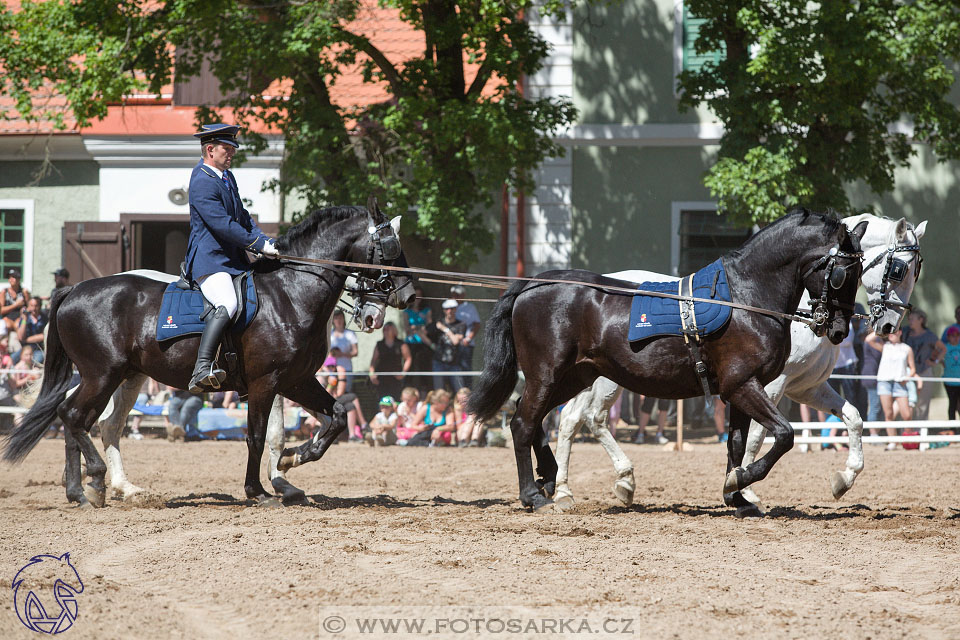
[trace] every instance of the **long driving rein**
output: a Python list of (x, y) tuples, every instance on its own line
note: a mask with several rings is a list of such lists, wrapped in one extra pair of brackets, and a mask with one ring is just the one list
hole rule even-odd
[[(837, 245), (806, 271), (804, 277), (826, 263), (827, 270), (820, 302), (812, 317), (775, 311), (738, 303), (653, 291), (639, 291), (633, 288), (584, 282), (573, 280), (509, 276), (486, 275), (479, 277), (464, 273), (413, 267), (399, 267), (381, 264), (375, 265), (361, 263), (283, 255), (276, 256), (283, 262), (331, 267), (344, 267), (359, 270), (374, 269), (439, 276), (458, 279), (459, 283), (482, 287), (504, 289), (508, 286), (496, 280), (519, 281), (543, 284), (577, 284), (620, 295), (646, 295), (689, 302), (702, 302), (734, 308), (806, 324), (816, 333), (818, 328), (825, 327), (827, 315), (826, 306), (828, 302), (827, 288), (840, 288), (847, 277), (846, 266), (836, 264), (837, 258), (862, 259), (863, 253), (842, 252)], [(835, 300), (828, 300), (832, 304), (846, 308), (853, 308)], [(382, 274), (377, 283), (389, 281)], [(381, 290), (381, 294), (390, 292)], [(818, 313), (822, 306), (823, 312)]]

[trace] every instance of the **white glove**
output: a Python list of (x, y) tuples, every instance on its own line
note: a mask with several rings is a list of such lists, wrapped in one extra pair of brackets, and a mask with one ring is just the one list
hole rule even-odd
[(274, 257), (279, 255), (279, 253), (275, 247), (273, 242), (268, 240), (264, 244), (261, 253), (267, 256)]

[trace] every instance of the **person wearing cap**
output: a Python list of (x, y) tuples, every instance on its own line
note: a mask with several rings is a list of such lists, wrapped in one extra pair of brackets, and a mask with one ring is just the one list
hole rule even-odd
[[(466, 371), (471, 370), (473, 363), (473, 356), (475, 345), (475, 338), (480, 330), (481, 323), (478, 311), (472, 303), (463, 299), (465, 295), (465, 288), (461, 285), (453, 285), (451, 289), (451, 297), (456, 300), (458, 304), (456, 318), (465, 324), (467, 329), (460, 347), (461, 370)], [(469, 380), (469, 376), (464, 379)]]
[(369, 423), (370, 430), (365, 434), (364, 439), (370, 446), (386, 446), (396, 444), (397, 436), (395, 431), (398, 421), (396, 410), (397, 404), (393, 396), (388, 395), (381, 398), (379, 402), (380, 410)]
[[(443, 318), (427, 329), (434, 346), (433, 372), (458, 372), (463, 371), (459, 349), (467, 330), (466, 324), (456, 319), (456, 312), (459, 305), (455, 299), (447, 299), (442, 304)], [(439, 390), (450, 386), (454, 392), (464, 386), (463, 377), (459, 375), (451, 376), (438, 376), (434, 375), (434, 388)]]
[[(951, 324), (946, 331), (946, 352), (944, 358), (944, 365), (943, 378), (960, 378), (960, 327)], [(960, 381), (945, 381), (944, 385), (948, 398), (948, 420), (955, 420), (960, 407)]]
[(239, 306), (231, 278), (249, 269), (247, 251), (269, 256), (278, 256), (274, 241), (262, 232), (242, 203), (236, 181), (229, 169), (239, 144), (236, 139), (240, 128), (236, 125), (212, 124), (203, 126), (201, 131), (193, 135), (201, 142), (201, 161), (194, 167), (189, 184), (190, 230), (185, 261), (185, 275), (189, 281), (198, 283), (203, 296), (214, 306), (214, 311), (206, 316), (205, 327), (201, 336), (196, 364), (188, 388), (191, 393), (201, 393), (206, 390), (219, 388), (227, 374), (216, 364), (216, 352), (223, 333)]
[(69, 280), (70, 276), (69, 272), (66, 268), (60, 267), (52, 273), (54, 277), (54, 287), (51, 291), (50, 296), (40, 298), (45, 302), (51, 300), (58, 289), (64, 288), (69, 286)]
[(30, 292), (21, 285), (21, 272), (15, 268), (9, 268), (5, 274), (8, 278), (8, 287), (3, 290), (2, 301), (0, 301), (0, 316), (2, 320), (3, 326), (1, 335), (6, 334), (10, 335), (10, 352), (20, 352), (20, 344), (17, 335), (17, 325), (30, 297)]

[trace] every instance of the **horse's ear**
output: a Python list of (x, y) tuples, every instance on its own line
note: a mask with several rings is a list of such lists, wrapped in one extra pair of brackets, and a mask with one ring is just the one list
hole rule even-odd
[(915, 227), (914, 232), (918, 241), (924, 236), (927, 223), (927, 221), (924, 221)]
[(401, 216), (399, 215), (390, 220), (390, 224), (392, 228), (395, 235), (399, 238), (399, 233)]
[(367, 206), (368, 211), (372, 214), (379, 213), (379, 209), (376, 196), (371, 195), (368, 197)]
[(895, 228), (894, 233), (897, 243), (902, 242), (906, 236), (909, 229), (909, 225), (905, 218), (901, 217), (897, 222)]
[(855, 226), (853, 230), (849, 231), (849, 235), (854, 238), (858, 246), (860, 241), (865, 234), (868, 226), (868, 221), (862, 221)]

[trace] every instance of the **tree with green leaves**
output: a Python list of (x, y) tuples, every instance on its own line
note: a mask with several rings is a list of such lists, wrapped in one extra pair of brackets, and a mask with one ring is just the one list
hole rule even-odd
[[(416, 233), (436, 243), (443, 261), (469, 263), (478, 252), (491, 249), (493, 236), (483, 223), (483, 211), (505, 183), (516, 189), (529, 189), (532, 171), (543, 159), (563, 152), (551, 138), (552, 131), (573, 121), (576, 112), (567, 100), (525, 98), (517, 87), (523, 74), (537, 71), (548, 54), (548, 44), (522, 19), (533, 0), (379, 0), (379, 6), (392, 9), (424, 38), (423, 52), (411, 60), (390, 60), (373, 41), (355, 29), (355, 20), (371, 3), (367, 0), (297, 1), (178, 0), (154, 3), (126, 0), (24, 1), (18, 11), (0, 11), (0, 64), (4, 92), (16, 102), (16, 117), (48, 121), (65, 128), (68, 114), (37, 95), (62, 95), (79, 128), (106, 115), (107, 105), (144, 91), (156, 93), (175, 76), (180, 80), (198, 75), (205, 58), (211, 61), (225, 99), (198, 111), (198, 123), (216, 120), (215, 108), (230, 107), (254, 154), (264, 150), (268, 141), (254, 130), (282, 133), (286, 144), (280, 177), (268, 187), (304, 196), (310, 207), (366, 201), (374, 193), (394, 211), (418, 210)], [(364, 81), (386, 86), (389, 100), (363, 108), (333, 102), (330, 88), (359, 63)], [(541, 13), (560, 14), (565, 4), (560, 0), (537, 3)]]
[(691, 14), (705, 19), (695, 45), (698, 52), (723, 51), (717, 62), (680, 74), (681, 106), (688, 109), (704, 102), (725, 126), (718, 160), (704, 180), (723, 210), (742, 223), (773, 220), (794, 204), (847, 212), (851, 206), (843, 187), (862, 180), (878, 195), (894, 189), (894, 169), (908, 165), (916, 150), (912, 142), (927, 144), (940, 161), (960, 158), (960, 110), (948, 100), (960, 51), (960, 4), (955, 0), (834, 0), (817, 3), (799, 0), (685, 0)]

